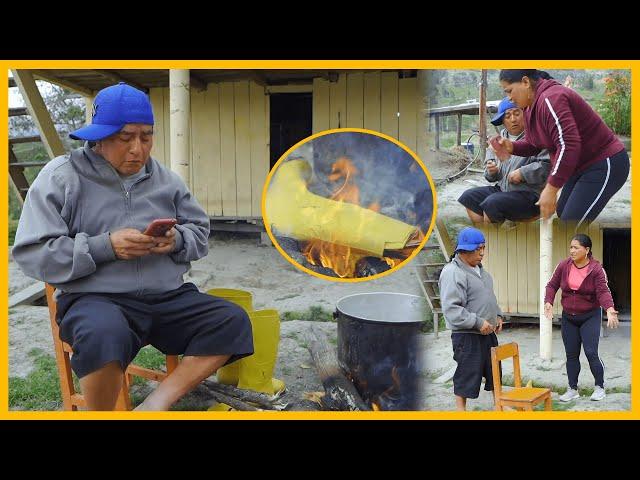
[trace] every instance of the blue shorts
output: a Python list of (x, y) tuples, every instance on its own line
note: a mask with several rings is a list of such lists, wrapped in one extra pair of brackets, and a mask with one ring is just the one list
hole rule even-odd
[(485, 335), (472, 333), (452, 332), (451, 336), (454, 358), (458, 365), (453, 377), (454, 394), (464, 398), (478, 398), (482, 379), (485, 378), (485, 390), (489, 391), (493, 390), (493, 383), (491, 359), (491, 348), (499, 344), (495, 333)]
[(185, 283), (178, 289), (160, 294), (139, 296), (128, 294), (71, 293), (63, 294), (58, 298), (58, 320), (60, 339), (72, 346), (73, 350), (71, 365), (76, 375), (80, 378), (99, 369), (108, 363), (118, 360), (124, 372), (143, 346), (149, 344), (168, 355), (208, 356), (217, 355), (230, 355), (229, 363), (254, 353), (251, 324), (247, 314), (242, 308), (226, 300), (199, 292), (193, 283)]
[(500, 223), (506, 220), (516, 221), (527, 220), (539, 215), (539, 207), (534, 204), (539, 200), (539, 195), (531, 191), (520, 190), (508, 192), (502, 192), (499, 186), (495, 186), (475, 187), (467, 190), (462, 194), (458, 200), (461, 204), (478, 215), (482, 215), (486, 213), (492, 222)]

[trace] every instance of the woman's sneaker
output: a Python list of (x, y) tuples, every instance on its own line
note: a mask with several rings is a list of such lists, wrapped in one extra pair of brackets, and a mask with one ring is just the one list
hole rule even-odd
[(592, 401), (599, 401), (603, 400), (606, 396), (606, 393), (604, 388), (599, 386), (596, 386), (594, 391), (590, 397)]
[(566, 392), (559, 397), (559, 400), (563, 402), (568, 402), (575, 399), (580, 397), (579, 393), (576, 389), (568, 388)]

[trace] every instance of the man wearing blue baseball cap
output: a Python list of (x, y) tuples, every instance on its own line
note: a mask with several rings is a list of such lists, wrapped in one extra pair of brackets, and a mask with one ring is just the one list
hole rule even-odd
[[(85, 146), (52, 160), (43, 168), (28, 192), (15, 238), (13, 256), (25, 273), (55, 286), (60, 338), (73, 347), (72, 367), (79, 379), (88, 410), (112, 410), (115, 406), (126, 368), (144, 345), (151, 344), (167, 355), (184, 355), (179, 365), (138, 408), (145, 410), (165, 410), (222, 366), (253, 353), (251, 325), (243, 309), (222, 299), (201, 293), (193, 283), (184, 283), (183, 276), (190, 268), (190, 263), (208, 254), (209, 218), (180, 178), (151, 157), (154, 119), (151, 105), (146, 94), (123, 83), (100, 90), (93, 106), (92, 123), (70, 134), (72, 138), (86, 141)], [(153, 221), (160, 219), (170, 227), (176, 219), (178, 223), (163, 234), (145, 230)]]
[(457, 367), (453, 377), (454, 391), (457, 410), (465, 410), (468, 398), (478, 399), (482, 378), (485, 377), (485, 390), (489, 391), (493, 390), (491, 359), (491, 347), (499, 345), (496, 334), (502, 330), (503, 315), (493, 290), (493, 281), (491, 276), (482, 266), (481, 262), (484, 256), (486, 243), (483, 233), (476, 228), (468, 227), (460, 231), (457, 238), (457, 246), (451, 260), (442, 270), (439, 280), (439, 285), (442, 309), (448, 328), (452, 330), (451, 337), (454, 355)]
[[(539, 216), (539, 208), (536, 204), (545, 185), (550, 166), (550, 155), (545, 149), (536, 156), (528, 157), (513, 156), (502, 162), (498, 160), (493, 150), (488, 148), (485, 159), (485, 179), (490, 182), (498, 182), (491, 186), (476, 187), (465, 191), (458, 200), (467, 210), (469, 217), (473, 223), (501, 223), (505, 221), (513, 222), (531, 219)], [(491, 121), (494, 126), (504, 125), (500, 136), (516, 141), (525, 137), (523, 111), (506, 97), (499, 104), (498, 112)]]

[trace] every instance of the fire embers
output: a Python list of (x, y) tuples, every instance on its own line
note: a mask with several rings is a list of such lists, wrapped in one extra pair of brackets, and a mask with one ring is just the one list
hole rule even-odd
[(269, 181), (264, 211), (267, 230), (290, 261), (306, 270), (326, 277), (349, 279), (371, 277), (401, 265), (420, 245), (432, 223), (433, 193), (427, 175), (414, 156), (400, 145), (376, 134), (350, 131), (333, 131), (304, 142), (289, 155), (279, 161)]

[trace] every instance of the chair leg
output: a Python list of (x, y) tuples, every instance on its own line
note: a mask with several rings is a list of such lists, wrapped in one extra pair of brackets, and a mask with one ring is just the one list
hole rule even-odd
[(179, 364), (179, 356), (175, 355), (167, 355), (166, 358), (166, 368), (167, 374), (171, 374), (177, 367)]
[(552, 411), (552, 399), (550, 393), (545, 399), (545, 411)]
[(132, 406), (130, 397), (128, 375), (125, 373), (123, 376), (123, 383), (116, 402), (115, 410), (122, 411), (127, 411), (132, 410)]

